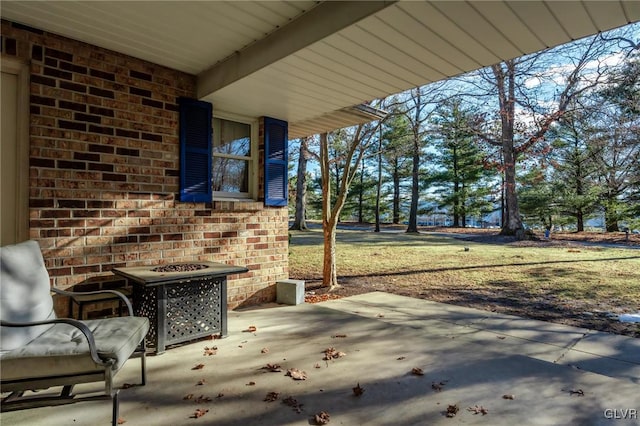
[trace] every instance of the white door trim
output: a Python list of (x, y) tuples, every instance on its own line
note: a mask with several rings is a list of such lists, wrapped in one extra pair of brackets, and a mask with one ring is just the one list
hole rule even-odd
[(30, 79), (29, 65), (25, 62), (2, 55), (1, 70), (4, 73), (13, 74), (17, 76), (17, 101), (16, 110), (17, 114), (16, 133), (17, 153), (16, 157), (17, 167), (16, 183), (17, 189), (15, 204), (16, 212), (16, 242), (20, 242), (29, 239), (29, 150), (30, 146), (29, 127), (30, 109), (29, 111)]

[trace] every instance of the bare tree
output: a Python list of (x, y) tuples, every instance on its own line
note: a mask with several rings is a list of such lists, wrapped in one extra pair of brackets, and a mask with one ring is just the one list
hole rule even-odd
[[(524, 229), (520, 214), (517, 195), (517, 164), (521, 157), (534, 151), (542, 152), (549, 147), (544, 138), (551, 126), (556, 122), (562, 120), (571, 105), (574, 98), (585, 92), (592, 90), (600, 84), (607, 68), (604, 58), (611, 55), (611, 43), (606, 43), (601, 36), (596, 36), (554, 49), (523, 57), (502, 62), (479, 72), (480, 77), (493, 88), (492, 92), (497, 98), (499, 110), (497, 135), (486, 129), (493, 127), (494, 122), (487, 120), (479, 122), (477, 128), (479, 136), (488, 143), (499, 148), (502, 155), (502, 170), (504, 179), (505, 215), (501, 232), (504, 235), (514, 235), (520, 239), (524, 238)], [(543, 90), (526, 90), (535, 88), (544, 83), (556, 87), (553, 101), (541, 98)], [(562, 57), (563, 65), (556, 61)]]
[[(375, 125), (358, 125), (351, 134), (349, 140), (342, 140), (346, 147), (342, 159), (330, 158), (330, 150), (328, 133), (320, 134), (320, 152), (319, 159), (321, 172), (322, 190), (322, 222), (324, 242), (323, 277), (323, 286), (333, 289), (338, 286), (336, 263), (336, 232), (340, 214), (345, 203), (350, 186), (357, 174), (359, 165), (369, 146), (376, 139), (371, 136), (376, 132), (380, 122)], [(342, 168), (335, 193), (335, 200), (332, 204), (331, 189), (331, 168), (339, 162)]]
[(417, 219), (420, 190), (420, 167), (425, 139), (425, 124), (429, 119), (435, 110), (434, 106), (440, 102), (436, 95), (443, 87), (443, 83), (419, 87), (409, 91), (409, 97), (406, 102), (407, 108), (405, 114), (410, 123), (412, 167), (411, 203), (408, 222), (407, 233), (417, 233)]

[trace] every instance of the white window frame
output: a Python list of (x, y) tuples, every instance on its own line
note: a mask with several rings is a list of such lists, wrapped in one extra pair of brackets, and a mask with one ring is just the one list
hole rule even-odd
[[(259, 124), (258, 119), (251, 117), (214, 110), (213, 119), (220, 119), (242, 123), (250, 126), (250, 149), (251, 155), (248, 157), (225, 154), (220, 154), (212, 152), (212, 167), (214, 167), (214, 161), (215, 157), (248, 161), (248, 192), (235, 192), (213, 191), (213, 200), (226, 201), (252, 201), (256, 199), (258, 169), (258, 138)], [(216, 138), (215, 134), (211, 137)]]

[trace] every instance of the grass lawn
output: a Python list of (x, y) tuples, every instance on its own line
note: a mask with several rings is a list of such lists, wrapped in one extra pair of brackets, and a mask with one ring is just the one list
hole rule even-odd
[[(565, 242), (554, 244), (542, 242), (505, 242), (498, 239), (480, 242), (468, 241), (433, 234), (375, 233), (368, 231), (339, 231), (337, 238), (337, 272), (342, 288), (335, 291), (339, 296), (378, 290), (439, 301), (625, 334), (640, 337), (640, 324), (622, 324), (606, 314), (640, 312), (640, 250), (586, 246)], [(290, 251), (290, 277), (307, 280), (307, 287), (321, 283), (323, 237), (319, 230), (306, 232), (292, 232)]]

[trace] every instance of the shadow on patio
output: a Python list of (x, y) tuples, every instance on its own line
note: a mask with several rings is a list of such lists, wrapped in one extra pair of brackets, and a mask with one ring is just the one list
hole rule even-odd
[[(278, 306), (229, 313), (229, 337), (221, 340), (203, 340), (171, 348), (165, 354), (148, 358), (148, 386), (122, 389), (120, 416), (129, 425), (180, 425), (184, 424), (247, 425), (313, 425), (313, 415), (323, 410), (331, 415), (330, 424), (358, 425), (469, 424), (513, 425), (518, 424), (608, 424), (614, 410), (636, 409), (640, 380), (640, 340), (383, 293), (371, 293), (314, 305)], [(4, 425), (96, 425), (109, 423), (111, 406), (103, 402), (88, 402), (59, 407), (50, 407), (1, 414)], [(120, 384), (135, 383), (136, 371), (132, 362), (117, 377)], [(329, 361), (323, 360), (325, 349), (333, 347), (347, 355)], [(285, 374), (291, 367), (307, 372), (307, 379), (296, 381)], [(458, 405), (459, 411), (453, 420), (444, 416), (449, 405)], [(283, 371), (273, 373), (262, 368), (269, 364), (279, 364)], [(288, 396), (297, 400), (299, 410), (282, 402)], [(619, 419), (617, 424), (638, 424), (638, 418)], [(489, 414), (474, 414), (468, 407), (484, 407)], [(270, 391), (280, 395), (275, 402), (264, 401)], [(217, 347), (216, 355), (205, 355), (204, 347)], [(365, 393), (355, 397), (352, 389), (359, 384)], [(201, 418), (192, 418), (198, 409), (207, 410)], [(413, 368), (423, 369), (424, 375), (411, 374)], [(244, 331), (255, 325), (256, 332)]]

